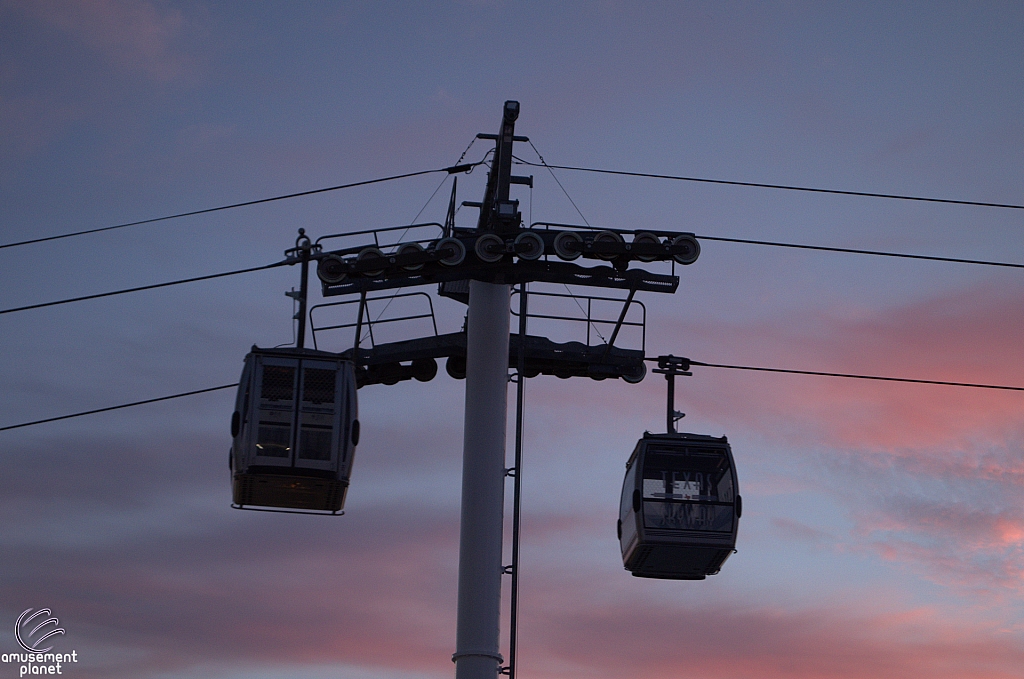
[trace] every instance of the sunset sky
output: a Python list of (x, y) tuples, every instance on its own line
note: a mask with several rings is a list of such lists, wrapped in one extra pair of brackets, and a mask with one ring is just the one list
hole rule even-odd
[[(478, 132), (496, 133), (505, 99), (522, 103), (517, 128), (550, 164), (1020, 205), (1024, 200), (1024, 9), (1020, 2), (382, 2), (232, 3), (117, 0), (0, 0), (0, 245), (300, 191), (452, 165)], [(641, 384), (541, 377), (527, 383), (519, 648), (520, 679), (1003, 679), (1024, 677), (1024, 393), (697, 368), (676, 385), (682, 430), (730, 438), (745, 506), (736, 549), (720, 574), (700, 583), (638, 579), (623, 570), (614, 528), (625, 460), (643, 431), (664, 431), (664, 379), (650, 374)], [(441, 369), (436, 380), (360, 389), (362, 434), (343, 518), (233, 511), (227, 465), (232, 390), (0, 432), (0, 653), (17, 652), (14, 622), (24, 609), (49, 607), (67, 633), (53, 645), (80, 658), (64, 675), (89, 679), (431, 679), (453, 676), (464, 387)], [(1024, 387), (1024, 270), (705, 241), (674, 295), (644, 293), (647, 356), (671, 353), (707, 362)], [(235, 382), (249, 347), (290, 343), (295, 267), (0, 315), (0, 427)], [(527, 219), (983, 260), (1024, 264), (1024, 209), (966, 206), (515, 167), (536, 183), (512, 188)], [(302, 227), (312, 236), (444, 220), (452, 179), (432, 175), (0, 250), (0, 309), (268, 264), (280, 259)], [(460, 329), (465, 306), (433, 296), (441, 333)], [(459, 176), (459, 200), (480, 201), (487, 172)], [(577, 340), (582, 328), (535, 324), (530, 333)], [(326, 334), (318, 346), (342, 351), (352, 337)], [(476, 141), (465, 161), (481, 161), (490, 142)], [(474, 226), (477, 210), (462, 208), (456, 223)], [(537, 162), (530, 144), (516, 144), (516, 156)], [(18, 665), (0, 663), (0, 679), (17, 676)], [(507, 656), (508, 605), (501, 634)]]

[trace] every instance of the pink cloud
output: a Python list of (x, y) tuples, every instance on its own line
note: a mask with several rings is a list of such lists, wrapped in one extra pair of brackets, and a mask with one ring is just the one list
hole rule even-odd
[(311, 664), (340, 662), (405, 669), (449, 670), (454, 634), (454, 605), (458, 527), (451, 517), (391, 510), (351, 520), (327, 520), (232, 513), (232, 524), (209, 536), (163, 537), (106, 547), (55, 553), (19, 553), (4, 566), (5, 581), (13, 585), (19, 598), (58, 601), (67, 623), (76, 629), (80, 652), (103, 645), (134, 649), (116, 667), (83, 676), (136, 677), (208, 662), (229, 663)]
[(786, 537), (792, 539), (809, 542), (818, 543), (827, 539), (834, 540), (835, 538), (827, 532), (801, 522), (796, 521), (785, 517), (777, 517), (772, 519), (772, 524)]
[(857, 525), (855, 532), (865, 538), (867, 547), (888, 560), (905, 564), (919, 570), (923, 568), (926, 577), (940, 584), (985, 595), (987, 600), (999, 601), (1008, 596), (1024, 593), (1024, 513), (1019, 506), (1003, 504), (997, 509), (982, 509), (964, 500), (945, 498), (928, 500), (903, 496), (897, 496), (871, 510), (859, 510), (854, 515)]
[[(239, 521), (231, 532), (209, 538), (167, 541), (164, 537), (129, 548), (32, 560), (31, 582), (13, 576), (20, 597), (48, 596), (75, 629), (81, 654), (99, 642), (134, 650), (111, 667), (78, 672), (87, 677), (139, 677), (215, 663), (298, 667), (337, 664), (441, 674), (452, 671), (449, 657), (454, 645), (454, 558), (458, 528), (450, 515), (431, 519), (421, 512), (392, 511), (336, 529), (311, 528), (304, 519)], [(862, 600), (855, 606), (784, 607), (726, 597), (712, 603), (698, 603), (686, 591), (711, 583), (671, 583), (674, 591), (651, 605), (651, 590), (666, 583), (642, 583), (617, 572), (613, 581), (585, 566), (571, 570), (533, 572), (523, 595), (520, 658), (523, 673), (546, 679), (576, 676), (729, 679), (914, 677), (994, 679), (1013, 678), (1024, 661), (1024, 645), (1017, 636), (998, 633), (984, 624), (949, 618), (932, 609), (900, 606), (880, 594), (877, 601)], [(92, 630), (82, 646), (84, 627)]]
[(991, 635), (988, 629), (950, 622), (930, 609), (909, 609), (872, 613), (835, 607), (795, 610), (746, 604), (684, 605), (677, 608), (646, 606), (636, 608), (623, 601), (603, 606), (588, 606), (582, 596), (573, 607), (556, 600), (524, 635), (524, 670), (538, 677), (588, 676), (601, 677), (641, 676), (720, 679), (751, 678), (859, 679), (864, 678), (1015, 678), (1024, 662), (1024, 649), (1019, 640)]
[(35, 0), (31, 2), (16, 2), (11, 5), (19, 8), (26, 14), (80, 40), (84, 44), (105, 56), (114, 65), (129, 71), (140, 71), (153, 80), (164, 82), (178, 79), (187, 73), (191, 67), (187, 56), (175, 48), (186, 27), (186, 19), (181, 11), (141, 0)]
[[(128, 540), (74, 546), (27, 546), (4, 555), (3, 578), (20, 600), (48, 600), (75, 633), (80, 654), (108, 645), (127, 650), (111, 666), (79, 670), (86, 679), (154, 676), (161, 672), (188, 672), (203, 665), (301, 667), (338, 664), (447, 675), (454, 643), (458, 527), (456, 510), (412, 505), (397, 499), (332, 519), (265, 515), (223, 510), (204, 515), (209, 524), (188, 532), (157, 530)], [(1004, 634), (962, 618), (952, 619), (925, 608), (903, 607), (880, 594), (875, 601), (807, 607), (770, 605), (771, 594), (752, 593), (741, 603), (735, 594), (712, 598), (696, 594), (725, 583), (650, 583), (581, 558), (570, 565), (531, 567), (523, 589), (522, 673), (543, 678), (640, 676), (723, 679), (914, 677), (996, 679), (1011, 678), (1024, 661), (1020, 635)], [(975, 532), (979, 546), (1011, 545), (1021, 517), (1010, 511), (953, 515), (943, 506), (901, 509), (903, 516), (884, 525), (894, 531), (913, 530), (938, 535), (951, 530), (950, 546)], [(552, 542), (604, 529), (592, 515), (536, 514), (525, 516), (527, 553), (541, 551)], [(148, 476), (144, 467), (125, 469), (123, 478), (105, 479), (111, 488)], [(178, 469), (154, 454), (137, 457), (178, 479)], [(807, 533), (808, 526), (776, 521), (778, 529)], [(903, 534), (885, 542), (897, 559)], [(205, 488), (207, 474), (199, 474), (188, 488)], [(62, 472), (81, 480), (82, 474), (74, 469)], [(50, 468), (46, 458), (36, 463), (41, 470)], [(19, 473), (32, 478), (32, 467)]]
[[(1024, 327), (1024, 310), (1018, 301), (1023, 290), (987, 285), (869, 315), (814, 312), (744, 325), (707, 322), (679, 324), (673, 332), (688, 339), (691, 358), (709, 362), (980, 383), (1024, 386), (1024, 356), (1021, 332)], [(872, 382), (833, 378), (736, 372), (698, 367), (684, 387), (700, 394), (689, 398), (705, 413), (724, 422), (746, 423), (759, 429), (766, 437), (783, 441), (878, 450), (897, 455), (899, 450), (944, 447), (953, 450), (1002, 443), (1024, 423), (1024, 393), (965, 388)]]
[[(1021, 569), (1019, 491), (1024, 484), (1024, 393), (715, 370), (698, 368), (678, 389), (677, 407), (721, 424), (723, 433), (768, 441), (807, 471), (801, 479), (786, 479), (793, 490), (827, 492), (851, 510), (857, 529), (848, 537), (855, 547), (885, 550), (889, 557), (950, 587), (1007, 592), (1019, 590)], [(878, 314), (820, 318), (806, 314), (753, 325), (696, 324), (677, 330), (678, 337), (694, 337), (692, 358), (719, 362), (996, 383), (1024, 384), (1019, 332), (1024, 326), (1018, 291), (982, 287)], [(659, 422), (665, 382), (653, 376), (637, 387), (605, 383), (601, 389), (576, 390), (574, 428), (613, 432), (625, 421)], [(549, 380), (546, 387), (531, 389), (530, 431), (542, 441), (566, 435), (559, 407), (566, 397), (560, 384)], [(780, 517), (775, 526), (786, 535), (808, 539), (810, 533)], [(749, 491), (777, 490), (772, 483), (746, 476), (743, 485)], [(898, 518), (901, 527), (892, 530), (883, 521)]]
[[(677, 407), (701, 419), (712, 419), (734, 430), (742, 427), (779, 443), (879, 450), (899, 455), (901, 450), (942, 447), (954, 452), (970, 448), (980, 453), (987, 445), (998, 445), (1019, 432), (1024, 421), (1024, 393), (952, 387), (872, 382), (834, 378), (732, 371), (694, 366), (694, 375), (677, 387)], [(880, 343), (869, 330), (838, 321), (814, 328), (807, 319), (795, 318), (772, 324), (733, 326), (712, 323), (675, 330), (676, 335), (689, 338), (687, 355), (696, 360), (720, 363), (1024, 386), (1024, 363), (1017, 334), (1006, 330), (991, 347), (973, 343), (972, 338), (922, 324), (913, 340), (891, 336), (886, 343), (867, 352), (858, 344), (857, 333), (866, 335), (865, 343)], [(639, 387), (603, 388), (573, 397), (581, 402), (580, 417), (607, 424), (608, 413), (661, 423), (665, 381), (651, 374)], [(565, 397), (556, 388), (532, 391), (531, 411), (542, 411)], [(1024, 328), (1019, 302), (1007, 300), (999, 313), (1016, 314)], [(987, 474), (1017, 473), (1024, 468), (989, 467)], [(976, 347), (980, 355), (963, 358), (964, 347)], [(897, 311), (887, 320), (897, 327), (901, 310)]]

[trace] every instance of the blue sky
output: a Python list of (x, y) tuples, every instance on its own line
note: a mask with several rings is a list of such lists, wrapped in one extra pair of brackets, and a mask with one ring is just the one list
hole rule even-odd
[[(1024, 11), (1018, 3), (242, 3), (4, 0), (0, 2), (0, 244), (452, 164), (479, 132), (496, 132), (505, 99), (522, 102), (518, 128), (551, 164), (1019, 204), (1024, 173)], [(541, 377), (528, 383), (520, 663), (536, 677), (1020, 677), (1024, 661), (1024, 399), (1017, 393), (704, 370), (677, 386), (687, 431), (730, 436), (746, 504), (736, 553), (719, 575), (699, 583), (640, 581), (622, 571), (613, 528), (624, 461), (641, 433), (663, 427), (664, 383), (650, 376), (639, 385)], [(333, 520), (231, 511), (226, 459), (233, 394), (222, 392), (0, 433), (0, 633), (0, 652), (15, 652), (12, 624), (24, 608), (50, 606), (68, 632), (58, 643), (82, 657), (74, 676), (143, 678), (378, 679), (449, 675), (454, 636), (463, 385), (441, 372), (433, 382), (365, 387), (359, 394), (364, 431), (344, 517)], [(703, 361), (1023, 386), (1024, 280), (1019, 270), (819, 253), (704, 241), (699, 262), (683, 270), (675, 296), (648, 295), (647, 355), (672, 352)], [(294, 269), (284, 269), (0, 316), (0, 426), (233, 382), (248, 348), (290, 342)], [(1024, 263), (1024, 211), (813, 194), (555, 171), (581, 215), (547, 172), (519, 166), (537, 180), (513, 193), (536, 221), (693, 231), (698, 234)], [(444, 218), (450, 184), (428, 176), (0, 251), (0, 309), (270, 263), (305, 229), (314, 236)], [(458, 330), (464, 308), (435, 298), (441, 332)], [(459, 177), (459, 200), (480, 200), (485, 172)], [(466, 158), (479, 161), (488, 147), (477, 141)], [(462, 209), (458, 224), (474, 224), (474, 210)]]

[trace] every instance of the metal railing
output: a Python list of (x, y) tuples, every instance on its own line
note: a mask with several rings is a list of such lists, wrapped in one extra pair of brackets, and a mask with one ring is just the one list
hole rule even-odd
[[(391, 247), (396, 247), (409, 242), (414, 242), (424, 245), (437, 240), (445, 235), (444, 226), (436, 222), (415, 224), (334, 234), (329, 234), (318, 238), (314, 243), (326, 249), (323, 245), (323, 241), (369, 235), (373, 237), (373, 246), (381, 249)], [(416, 229), (424, 229), (430, 227), (437, 229), (438, 235), (421, 238), (410, 241), (402, 240), (408, 231)], [(364, 240), (360, 245), (347, 248), (338, 248), (343, 253), (355, 253), (371, 245)], [(402, 232), (394, 242), (390, 242), (386, 237), (382, 244), (382, 235), (398, 231)]]
[[(591, 346), (591, 328), (597, 333), (597, 325), (607, 325), (615, 328), (612, 334), (612, 343), (618, 334), (618, 329), (622, 327), (636, 327), (640, 329), (641, 337), (641, 350), (646, 351), (646, 307), (642, 302), (629, 298), (618, 298), (594, 296), (586, 296), (562, 293), (527, 291), (527, 296), (538, 297), (559, 298), (575, 300), (585, 317), (581, 318), (569, 316), (527, 312), (527, 318), (586, 323), (586, 345)], [(624, 304), (624, 308), (617, 319), (594, 318), (594, 302), (608, 302)], [(641, 321), (626, 321), (625, 317), (628, 309), (636, 304), (641, 310)], [(513, 316), (518, 317), (517, 304), (512, 302), (510, 305)], [(517, 288), (512, 294), (513, 298), (521, 293)]]
[[(375, 345), (373, 326), (404, 321), (429, 318), (432, 324), (434, 335), (439, 335), (431, 297), (426, 292), (413, 292), (391, 295), (383, 295), (375, 297), (362, 297), (354, 299), (315, 305), (309, 309), (310, 328), (314, 344), (314, 348), (318, 348), (317, 341), (317, 331), (341, 330), (347, 328), (355, 328), (358, 335), (362, 334), (363, 326), (367, 329), (371, 347)], [(330, 307), (340, 307), (359, 303), (363, 307), (357, 310), (357, 320), (353, 322), (340, 323), (331, 325), (317, 326), (314, 319), (314, 310)], [(429, 311), (424, 313), (417, 313), (395, 317), (382, 318), (383, 314), (395, 299), (421, 297), (426, 299)], [(375, 320), (371, 318), (369, 312), (369, 302), (384, 301), (388, 302)], [(353, 343), (354, 347), (361, 343), (362, 337), (357, 335)]]

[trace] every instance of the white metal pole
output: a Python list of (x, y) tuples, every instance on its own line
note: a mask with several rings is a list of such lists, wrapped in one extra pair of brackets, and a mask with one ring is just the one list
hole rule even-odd
[(500, 610), (503, 567), (502, 563), (504, 486), (509, 342), (509, 308), (510, 286), (474, 281), (470, 285), (467, 335), (466, 386), (456, 651), (452, 658), (456, 665), (456, 679), (496, 679), (503, 659), (499, 652)]

